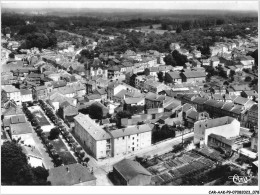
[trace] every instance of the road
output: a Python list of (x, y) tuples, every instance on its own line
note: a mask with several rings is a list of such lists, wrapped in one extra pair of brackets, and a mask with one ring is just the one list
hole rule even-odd
[[(132, 159), (134, 159), (136, 155), (137, 156), (148, 156), (160, 155), (171, 151), (174, 145), (176, 145), (182, 142), (182, 137), (180, 136), (160, 143), (158, 144), (153, 145), (147, 148), (141, 150), (132, 154), (127, 155), (117, 158), (112, 158), (103, 160), (99, 162), (98, 162), (94, 159), (91, 156), (91, 159), (89, 163), (90, 166), (103, 169), (107, 173), (112, 170), (113, 164), (114, 164), (125, 158)], [(189, 138), (193, 137), (194, 133), (192, 132), (183, 136), (184, 140)]]

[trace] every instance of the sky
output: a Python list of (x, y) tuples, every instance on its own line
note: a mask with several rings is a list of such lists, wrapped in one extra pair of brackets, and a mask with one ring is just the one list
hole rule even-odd
[(202, 10), (200, 9), (229, 10), (251, 10), (258, 11), (258, 1), (163, 1), (159, 0), (153, 1), (146, 0), (136, 1), (100, 1), (102, 0), (94, 1), (77, 1), (73, 0), (67, 1), (25, 1), (20, 0), (16, 1), (1, 1), (1, 6), (4, 8), (64, 8), (113, 8), (136, 9), (186, 9), (197, 9)]

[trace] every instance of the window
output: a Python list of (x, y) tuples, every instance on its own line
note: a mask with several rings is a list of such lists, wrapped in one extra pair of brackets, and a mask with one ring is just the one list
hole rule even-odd
[(134, 140), (134, 136), (132, 139)]
[(123, 135), (122, 139), (124, 140), (125, 138)]

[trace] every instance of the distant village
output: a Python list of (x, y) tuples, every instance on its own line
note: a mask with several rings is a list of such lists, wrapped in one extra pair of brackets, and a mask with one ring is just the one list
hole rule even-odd
[[(184, 66), (166, 65), (164, 59), (168, 54), (152, 50), (145, 52), (136, 52), (129, 50), (122, 54), (107, 55), (103, 54), (93, 59), (87, 67), (78, 61), (82, 50), (93, 50), (100, 44), (91, 39), (85, 47), (76, 49), (70, 42), (59, 42), (63, 49), (53, 50), (35, 48), (22, 50), (23, 54), (11, 54), (14, 50), (18, 49), (21, 43), (17, 41), (10, 41), (10, 35), (2, 35), (1, 42), (8, 46), (1, 48), (1, 114), (2, 126), (1, 135), (2, 143), (15, 140), (23, 149), (32, 167), (44, 166), (49, 172), (48, 181), (53, 185), (186, 185), (184, 179), (206, 171), (214, 171), (218, 165), (234, 167), (253, 176), (257, 175), (258, 163), (258, 67), (254, 58), (245, 54), (255, 51), (258, 47), (258, 37), (254, 37), (227, 39), (223, 42), (217, 42), (210, 48), (211, 56), (205, 60), (196, 45), (190, 53), (181, 43), (171, 43), (170, 48), (187, 57), (188, 61)], [(54, 130), (58, 131), (56, 139), (48, 139)], [(114, 39), (113, 34), (99, 41)], [(203, 177), (199, 177), (192, 182), (202, 181)], [(205, 181), (193, 185), (205, 185)], [(78, 36), (72, 33), (68, 36)], [(211, 180), (216, 182), (218, 177)], [(224, 76), (217, 73), (221, 72)]]

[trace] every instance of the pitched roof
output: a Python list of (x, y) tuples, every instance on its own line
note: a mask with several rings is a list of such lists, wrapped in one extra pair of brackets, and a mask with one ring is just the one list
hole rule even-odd
[(167, 72), (167, 74), (171, 76), (172, 79), (181, 79), (180, 73), (176, 72)]
[(142, 175), (151, 176), (152, 174), (145, 169), (145, 168), (141, 166), (138, 162), (126, 159), (123, 160), (117, 163), (113, 166), (122, 176), (126, 181), (128, 181), (132, 179), (141, 174)]
[(32, 91), (28, 89), (20, 89), (21, 95), (28, 95), (32, 94)]
[(59, 102), (60, 104), (66, 101), (68, 101), (72, 106), (75, 99), (74, 98), (66, 97), (66, 96), (59, 93), (59, 92), (55, 92), (51, 94), (49, 99), (50, 99), (51, 102)]
[(10, 119), (11, 124), (23, 123), (27, 122), (26, 121), (25, 115), (14, 115), (16, 116), (11, 116)]
[(207, 100), (206, 98), (198, 97), (196, 97), (193, 101), (194, 103), (201, 104), (205, 103)]
[(257, 112), (258, 112), (258, 104), (254, 104), (250, 109), (250, 111)]
[(69, 86), (63, 86), (65, 87), (61, 87), (57, 89), (58, 92), (64, 95), (68, 94), (72, 94), (75, 93), (75, 89), (73, 87)]
[(124, 100), (126, 104), (135, 104), (140, 102), (145, 99), (142, 97), (140, 98), (125, 98), (125, 100)]
[(25, 122), (27, 123), (23, 123), (11, 124), (10, 127), (12, 135), (19, 135), (23, 134), (32, 133), (32, 128), (30, 124), (28, 123), (30, 122)]
[(10, 93), (19, 92), (21, 91), (17, 88), (11, 85), (7, 85), (9, 86), (2, 86), (2, 91), (3, 89), (6, 93)]
[(125, 128), (113, 130), (109, 132), (110, 135), (114, 138), (115, 138), (131, 135), (138, 134), (150, 131), (152, 130), (148, 124), (142, 124), (144, 125), (129, 126)]
[(192, 111), (187, 114), (187, 117), (193, 119), (195, 119), (196, 120), (199, 115), (199, 113), (195, 111), (192, 110)]
[(21, 114), (24, 115), (23, 111), (22, 110), (21, 106), (17, 106), (16, 108), (12, 106), (10, 106), (10, 107), (2, 112), (3, 115), (6, 116), (17, 115)]
[(101, 99), (101, 96), (98, 94), (91, 94), (86, 96), (87, 100), (92, 100)]
[(111, 137), (108, 133), (97, 124), (96, 125), (95, 121), (90, 118), (89, 115), (85, 115), (80, 113), (78, 115), (74, 117), (75, 121), (76, 121), (82, 126), (84, 130), (88, 132), (96, 141), (110, 139)]
[(52, 82), (53, 88), (57, 88), (66, 86), (67, 84), (67, 82), (63, 80), (59, 80), (61, 81), (54, 81)]
[(193, 107), (191, 104), (187, 103), (185, 103), (182, 107), (183, 112), (185, 112), (189, 110), (189, 109)]
[(231, 88), (232, 88), (236, 91), (250, 91), (251, 89), (246, 85), (232, 85)]
[(237, 104), (241, 105), (245, 105), (252, 100), (250, 100), (250, 99), (239, 96), (238, 96), (234, 99), (234, 103)]
[(201, 71), (187, 71), (189, 72), (185, 72), (181, 73), (186, 77), (189, 78), (195, 78), (206, 77), (206, 73)]
[(36, 158), (43, 159), (42, 155), (38, 149), (34, 147), (30, 147), (23, 145), (22, 147), (22, 151), (28, 156), (34, 157)]
[(105, 88), (98, 88), (92, 93), (96, 94), (103, 95), (107, 94), (107, 92)]
[(258, 94), (255, 90), (251, 90), (249, 91), (244, 91), (246, 95), (251, 96), (256, 96), (257, 98)]
[(47, 88), (47, 87), (43, 85), (44, 86), (36, 86), (35, 89), (36, 91), (41, 90), (46, 90)]
[(47, 180), (51, 182), (51, 185), (73, 185), (82, 183), (94, 180), (96, 180), (96, 177), (90, 173), (86, 167), (82, 165), (77, 163), (78, 164), (73, 164), (51, 168), (49, 171), (49, 175)]

